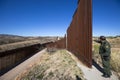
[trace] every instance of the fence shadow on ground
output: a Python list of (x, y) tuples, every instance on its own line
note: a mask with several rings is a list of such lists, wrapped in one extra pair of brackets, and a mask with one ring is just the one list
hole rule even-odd
[(96, 60), (92, 60), (92, 65), (93, 65), (102, 73), (104, 73), (104, 71), (102, 67), (98, 64), (94, 61)]

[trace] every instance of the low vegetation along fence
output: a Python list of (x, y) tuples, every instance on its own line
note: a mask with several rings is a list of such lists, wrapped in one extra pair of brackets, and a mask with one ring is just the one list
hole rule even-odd
[(78, 0), (78, 6), (73, 16), (73, 18), (71, 23), (67, 30), (67, 32), (66, 36), (62, 39), (56, 42), (49, 45), (50, 47), (51, 45), (58, 48), (65, 48), (72, 52), (76, 57), (89, 67), (93, 66), (92, 65), (92, 9), (91, 11), (92, 7), (91, 9), (92, 4), (92, 0)]

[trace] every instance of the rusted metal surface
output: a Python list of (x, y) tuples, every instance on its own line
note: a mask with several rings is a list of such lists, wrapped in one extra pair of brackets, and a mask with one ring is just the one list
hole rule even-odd
[(3, 55), (0, 55), (0, 76), (4, 74), (5, 73), (19, 64), (25, 60), (33, 55), (40, 50), (41, 45), (38, 44), (34, 45), (25, 47), (12, 50), (11, 50), (4, 52), (0, 53)]
[(65, 49), (66, 47), (66, 37), (62, 38), (62, 39), (55, 42), (50, 43), (45, 47), (50, 48), (54, 48)]
[(89, 67), (93, 66), (92, 65), (92, 17), (91, 17), (92, 15), (91, 10), (92, 12), (91, 8), (92, 10), (91, 6), (92, 4), (91, 0), (80, 0), (78, 4), (78, 7), (73, 17), (73, 19), (67, 31), (67, 44), (68, 48), (67, 49), (75, 54), (75, 56), (77, 56), (79, 60), (80, 60)]
[(65, 48), (72, 52), (76, 57), (79, 57), (77, 58), (83, 62), (83, 63), (89, 67), (93, 66), (92, 65), (92, 9), (91, 11), (92, 7), (91, 8), (92, 4), (92, 0), (78, 0), (78, 6), (73, 16), (72, 22), (71, 23), (67, 30), (67, 38), (65, 35), (64, 39), (58, 41), (53, 44), (50, 45), (53, 45), (58, 48)]

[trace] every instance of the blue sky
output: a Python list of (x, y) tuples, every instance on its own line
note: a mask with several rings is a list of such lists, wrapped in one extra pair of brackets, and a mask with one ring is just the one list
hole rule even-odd
[(92, 21), (93, 29), (93, 35), (96, 36), (104, 35), (107, 36), (111, 36), (120, 35), (120, 0), (93, 0), (93, 7), (92, 5), (93, 9), (93, 15), (92, 13), (93, 19), (93, 23)]
[[(65, 33), (72, 19), (72, 16), (74, 12), (77, 7), (77, 0), (0, 0), (0, 34), (11, 34), (25, 36), (64, 36)], [(107, 35), (108, 36), (120, 35), (120, 0), (94, 0), (92, 1), (93, 13), (92, 11), (93, 20), (92, 24), (93, 28), (93, 36)]]

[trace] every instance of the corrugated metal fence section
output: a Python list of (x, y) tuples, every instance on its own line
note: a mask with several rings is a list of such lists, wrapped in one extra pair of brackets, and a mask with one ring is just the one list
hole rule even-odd
[(78, 4), (78, 7), (73, 16), (73, 19), (67, 31), (67, 49), (75, 54), (75, 56), (76, 56), (84, 63), (89, 67), (91, 67), (92, 63), (92, 22), (91, 18), (92, 20), (91, 14), (92, 16), (91, 9), (91, 0), (80, 0)]
[(58, 41), (51, 45), (57, 46), (55, 47), (59, 48), (65, 48), (72, 52), (76, 57), (89, 67), (93, 66), (92, 65), (92, 6), (91, 8), (92, 4), (92, 0), (79, 0), (78, 2), (78, 6), (73, 16), (72, 22), (71, 23), (67, 30), (67, 36), (66, 36), (62, 39)]
[(47, 48), (55, 48), (66, 49), (66, 35), (65, 37), (55, 42), (52, 42), (46, 45)]

